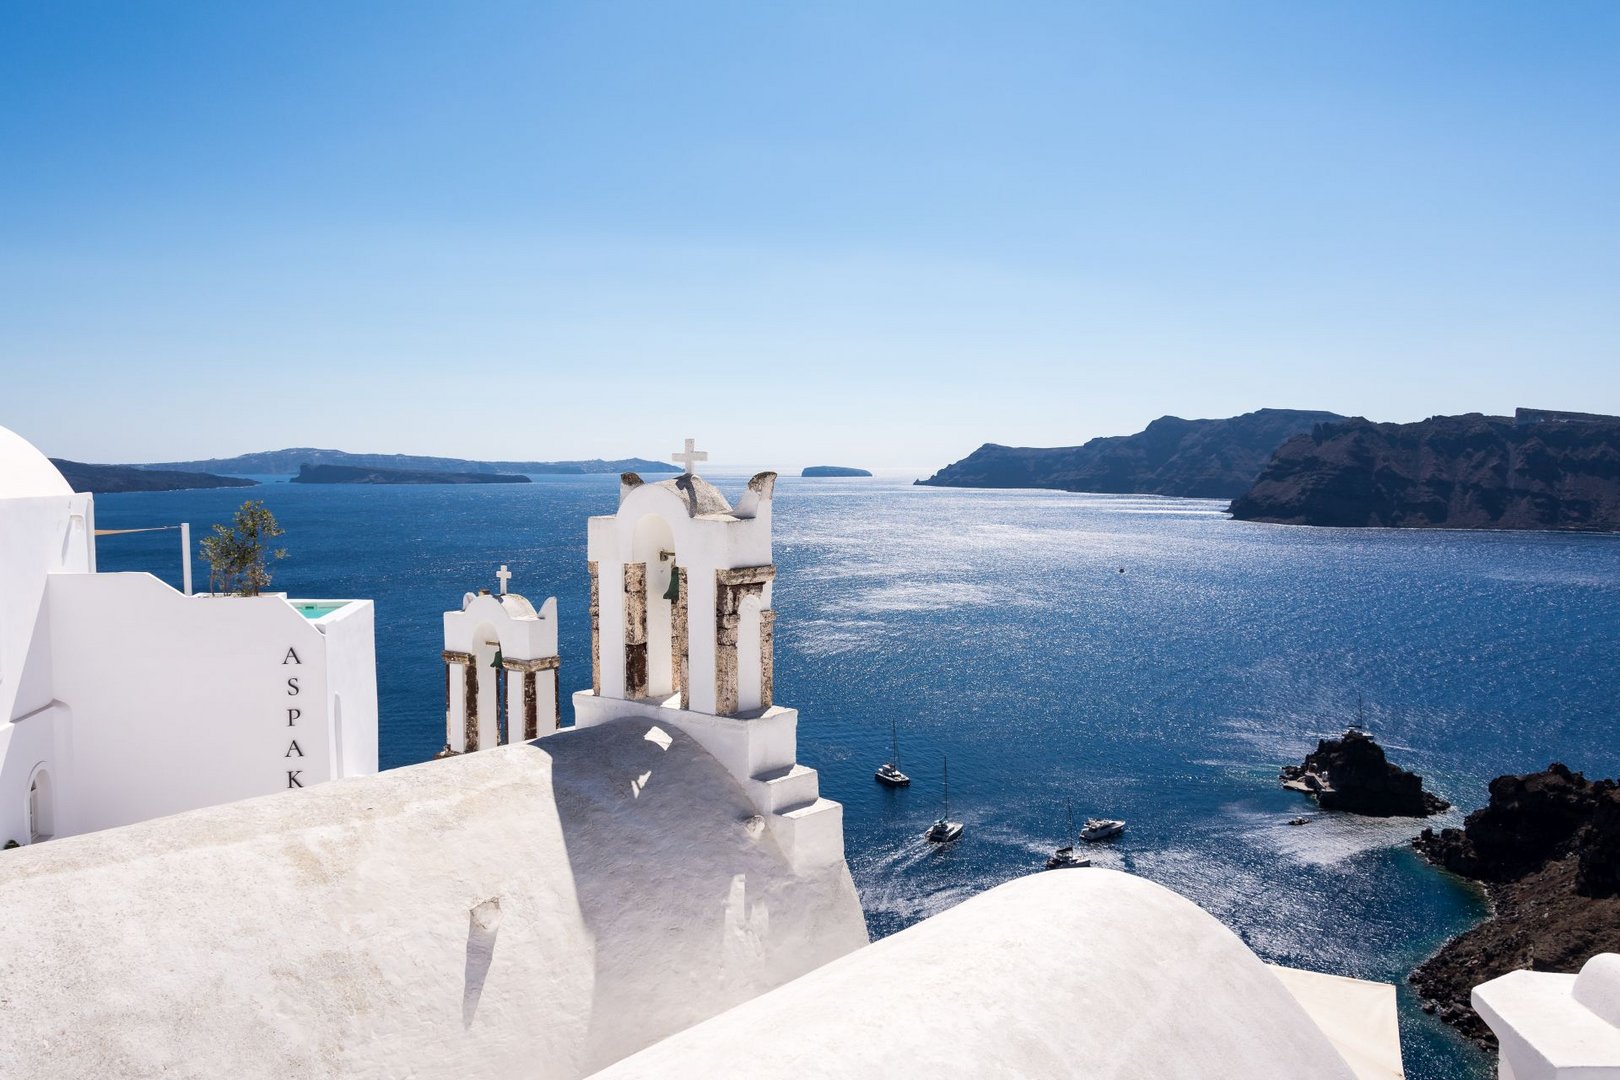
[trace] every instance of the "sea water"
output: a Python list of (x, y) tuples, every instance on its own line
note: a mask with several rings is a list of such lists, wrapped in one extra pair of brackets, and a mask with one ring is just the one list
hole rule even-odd
[[(1304, 529), (1231, 522), (1218, 502), (1126, 496), (917, 488), (896, 479), (783, 479), (776, 490), (776, 700), (800, 709), (799, 759), (819, 770), (823, 794), (845, 804), (846, 853), (874, 936), (887, 935), (993, 885), (1039, 869), (1052, 848), (1067, 841), (1067, 813), (1128, 819), (1118, 841), (1087, 849), (1095, 863), (1146, 875), (1202, 904), (1268, 961), (1399, 984), (1406, 1073), (1415, 1080), (1489, 1077), (1486, 1057), (1419, 1010), (1403, 979), (1420, 960), (1485, 913), (1477, 890), (1422, 863), (1406, 845), (1421, 823), (1324, 814), (1278, 785), (1277, 771), (1359, 717), (1399, 762), (1459, 807), (1434, 824), (1454, 824), (1485, 799), (1490, 778), (1561, 761), (1592, 774), (1619, 774), (1620, 537), (1534, 533)], [(559, 598), (564, 695), (590, 685), (584, 518), (616, 508), (616, 476), (542, 477), (525, 486), (303, 486), (102, 496), (95, 501), (101, 528), (190, 522), (199, 536), (247, 497), (264, 499), (287, 529), (273, 587), (299, 597), (375, 599), (382, 768), (425, 761), (445, 742), (440, 616), (508, 563), (514, 592)], [(102, 538), (101, 570), (141, 569), (178, 583), (178, 550), (173, 532)], [(967, 824), (963, 840), (942, 850), (919, 839), (942, 806), (941, 774), (948, 755), (950, 813)], [(871, 776), (888, 753), (893, 723), (910, 789), (883, 789)], [(735, 498), (743, 479), (710, 477)]]

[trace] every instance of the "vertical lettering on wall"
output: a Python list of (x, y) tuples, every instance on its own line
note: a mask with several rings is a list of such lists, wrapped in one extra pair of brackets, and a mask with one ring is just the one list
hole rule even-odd
[(287, 708), (288, 720), (287, 726), (294, 726), (297, 719), (301, 717), (301, 709), (295, 708)]
[(295, 649), (290, 646), (282, 662), (283, 666), (289, 663), (297, 665), (301, 665), (301, 661), (296, 653)]
[(296, 739), (292, 740), (288, 750), (284, 755), (284, 759), (295, 755), (301, 757), (305, 757)]
[(301, 692), (298, 683), (298, 677), (289, 677), (287, 680), (288, 692), (288, 696), (296, 696)]
[(302, 770), (287, 770), (288, 788), (302, 788), (303, 784), (298, 780), (298, 776), (301, 774)]

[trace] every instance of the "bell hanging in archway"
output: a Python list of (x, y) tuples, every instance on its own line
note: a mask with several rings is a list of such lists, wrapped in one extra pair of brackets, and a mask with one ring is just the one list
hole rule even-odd
[(663, 596), (664, 599), (673, 603), (677, 601), (679, 596), (680, 573), (678, 567), (671, 563), (669, 584)]

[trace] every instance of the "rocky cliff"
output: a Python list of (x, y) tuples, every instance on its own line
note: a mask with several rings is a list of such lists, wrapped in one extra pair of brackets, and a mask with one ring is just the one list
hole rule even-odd
[(960, 487), (1043, 488), (1108, 493), (1136, 493), (1208, 498), (1231, 498), (1249, 488), (1275, 450), (1293, 436), (1309, 432), (1319, 423), (1342, 419), (1337, 414), (1315, 411), (1263, 409), (1232, 418), (1188, 420), (1170, 416), (1162, 417), (1135, 435), (1096, 438), (1080, 446), (1049, 448), (1012, 447), (986, 443), (970, 455), (917, 484)]
[(1611, 780), (1590, 781), (1559, 763), (1544, 771), (1520, 776), (1502, 776), (1491, 782), (1489, 804), (1468, 816), (1463, 829), (1425, 830), (1413, 844), (1431, 862), (1484, 885), (1495, 909), (1490, 920), (1449, 942), (1414, 972), (1411, 980), (1429, 1009), (1487, 1048), (1495, 1044), (1489, 1030), (1470, 1007), (1470, 992), (1473, 986), (1519, 968), (1572, 973), (1597, 952), (1620, 951), (1620, 788)]
[(1278, 523), (1352, 527), (1356, 526), (1607, 530), (1620, 529), (1620, 418), (1520, 410), (1515, 418), (1469, 415), (1436, 417), (1414, 424), (1375, 424), (1360, 418), (1323, 424), (1281, 446), (1250, 489), (1233, 502), (1230, 512), (1238, 519)]
[(1320, 739), (1316, 750), (1308, 755), (1301, 766), (1284, 766), (1280, 778), (1285, 786), (1314, 795), (1322, 808), (1380, 817), (1404, 816), (1421, 817), (1449, 809), (1449, 803), (1424, 790), (1421, 777), (1388, 761), (1382, 747), (1367, 733), (1353, 729), (1338, 739)]

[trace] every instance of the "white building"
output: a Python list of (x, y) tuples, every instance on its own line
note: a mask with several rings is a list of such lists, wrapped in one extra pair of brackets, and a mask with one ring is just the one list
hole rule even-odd
[(96, 573), (94, 505), (90, 494), (76, 494), (43, 454), (14, 433), (0, 427), (0, 719), (0, 841), (30, 842), (113, 827), (190, 809), (377, 771), (377, 711), (372, 604), (368, 601), (289, 601), (283, 597), (221, 598), (187, 596), (146, 573)]

